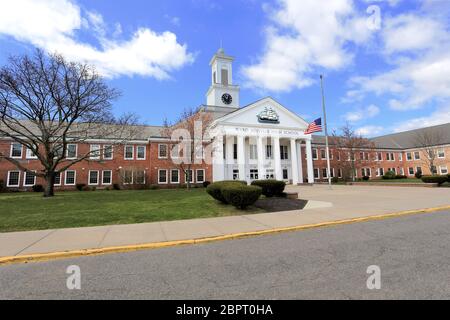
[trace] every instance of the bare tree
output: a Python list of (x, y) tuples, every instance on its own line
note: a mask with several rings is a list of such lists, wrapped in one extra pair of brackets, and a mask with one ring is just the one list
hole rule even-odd
[(417, 131), (414, 137), (414, 142), (417, 147), (422, 154), (421, 158), (421, 162), (427, 167), (432, 175), (437, 174), (436, 165), (436, 161), (438, 156), (436, 146), (442, 143), (444, 135), (442, 130), (434, 130), (430, 128), (427, 128), (422, 130)]
[(200, 109), (194, 108), (187, 108), (182, 111), (180, 116), (174, 124), (170, 123), (166, 118), (164, 121), (164, 127), (163, 131), (164, 135), (171, 138), (172, 144), (170, 150), (173, 162), (181, 171), (186, 178), (186, 185), (189, 190), (192, 177), (188, 177), (189, 173), (193, 174), (192, 166), (196, 164), (201, 164), (205, 159), (206, 153), (211, 151), (206, 146), (211, 144), (206, 138), (205, 131), (210, 125), (213, 119), (211, 114)]
[(120, 95), (116, 89), (109, 88), (102, 78), (93, 67), (87, 64), (67, 61), (59, 54), (47, 55), (38, 49), (32, 57), (27, 55), (10, 57), (8, 64), (0, 69), (0, 135), (9, 138), (27, 148), (35, 155), (42, 165), (42, 169), (36, 172), (32, 172), (19, 161), (8, 154), (0, 154), (0, 156), (23, 170), (46, 180), (45, 197), (50, 197), (54, 195), (54, 188), (55, 176), (67, 169), (76, 163), (86, 159), (94, 152), (98, 153), (98, 150), (81, 154), (75, 159), (66, 159), (67, 144), (82, 143), (90, 139), (110, 139), (119, 144), (137, 134), (139, 126), (129, 126), (136, 123), (135, 117), (131, 115), (126, 115), (117, 119), (113, 116), (111, 102)]
[(339, 133), (333, 131), (331, 139), (331, 143), (337, 150), (346, 153), (342, 159), (341, 163), (340, 163), (344, 178), (349, 178), (353, 181), (355, 181), (356, 175), (355, 176), (356, 170), (364, 164), (365, 166), (370, 167), (375, 157), (375, 146), (373, 142), (368, 139), (363, 137), (355, 132), (355, 131), (348, 123), (339, 129)]

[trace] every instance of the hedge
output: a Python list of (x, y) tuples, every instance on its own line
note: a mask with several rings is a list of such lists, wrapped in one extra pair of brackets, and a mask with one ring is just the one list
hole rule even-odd
[(228, 203), (242, 210), (256, 202), (260, 196), (262, 192), (262, 188), (257, 186), (249, 186), (236, 183), (230, 183), (224, 185), (221, 189), (222, 195)]
[(382, 179), (395, 179), (396, 177), (396, 175), (394, 171), (387, 171), (382, 177)]
[(436, 183), (439, 185), (440, 185), (448, 181), (448, 177), (446, 176), (425, 176), (425, 175), (421, 177), (421, 180), (425, 183)]
[(225, 204), (228, 204), (228, 202), (222, 194), (222, 189), (224, 186), (231, 185), (237, 185), (242, 186), (247, 185), (247, 181), (231, 180), (226, 180), (224, 181), (220, 181), (209, 184), (206, 189), (207, 193), (215, 199)]
[(261, 187), (262, 189), (262, 194), (267, 197), (280, 196), (282, 195), (286, 185), (284, 181), (270, 179), (268, 180), (256, 180), (251, 183), (251, 185)]

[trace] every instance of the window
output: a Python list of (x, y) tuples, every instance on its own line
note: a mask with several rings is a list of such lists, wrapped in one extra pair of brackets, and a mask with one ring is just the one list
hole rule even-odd
[(138, 146), (136, 147), (137, 159), (140, 160), (145, 160), (146, 158), (146, 146)]
[(26, 151), (26, 158), (29, 159), (37, 159), (37, 157), (33, 151), (31, 149), (27, 148)]
[(322, 168), (322, 176), (324, 179), (329, 177), (328, 176), (327, 170), (328, 172), (327, 168)]
[(404, 173), (404, 168), (402, 167), (399, 168), (400, 175), (402, 175), (403, 177)]
[(365, 168), (362, 168), (361, 171), (361, 175), (362, 177), (366, 176), (366, 172)]
[(168, 158), (168, 154), (167, 150), (168, 146), (167, 144), (158, 144), (158, 158), (162, 159), (166, 159)]
[(258, 169), (250, 169), (250, 179), (253, 180), (257, 180), (258, 178)]
[(318, 168), (314, 168), (314, 179), (319, 179), (320, 178), (319, 173), (319, 169)]
[(312, 154), (313, 160), (317, 160), (318, 158), (318, 149), (314, 148), (313, 150), (312, 148)]
[(36, 182), (36, 175), (34, 173), (26, 172), (25, 173), (24, 182), (24, 186), (34, 186)]
[(377, 154), (377, 161), (382, 161), (382, 154), (383, 153), (379, 152)]
[(19, 143), (14, 142), (14, 143), (11, 144), (11, 158), (22, 158), (22, 145)]
[(386, 160), (390, 161), (394, 161), (395, 160), (394, 155), (394, 153), (389, 152), (387, 153), (386, 154)]
[(414, 168), (413, 167), (409, 167), (408, 170), (408, 172), (410, 176), (414, 175)]
[(272, 150), (272, 145), (266, 145), (266, 159), (272, 159), (273, 155)]
[(113, 159), (113, 146), (111, 145), (104, 145), (103, 148), (103, 159), (105, 160), (109, 160)]
[(401, 161), (402, 161), (402, 153), (398, 153), (398, 160)]
[(333, 168), (331, 168), (330, 175), (331, 173), (331, 178), (334, 178), (335, 176), (335, 169)]
[[(143, 170), (139, 170), (134, 173), (135, 177), (135, 183), (138, 184), (145, 184), (146, 180), (145, 177), (146, 179), (145, 171)], [(167, 179), (167, 169), (166, 171), (166, 181)], [(167, 184), (167, 181), (166, 182)]]
[(91, 185), (98, 185), (99, 181), (99, 171), (93, 170), (94, 171), (89, 171), (89, 179), (88, 184)]
[(55, 178), (54, 185), (56, 186), (60, 186), (61, 184), (61, 173), (59, 172), (57, 173), (55, 173)]
[(281, 160), (288, 160), (288, 146), (282, 145), (280, 147), (280, 156)]
[(233, 144), (233, 159), (236, 160), (238, 156), (237, 153), (237, 144)]
[(340, 152), (337, 152), (336, 155), (337, 160), (340, 161)]
[(203, 169), (197, 169), (196, 172), (196, 179), (197, 183), (201, 183), (205, 181), (205, 170)]
[(185, 181), (188, 182), (193, 183), (194, 181), (193, 170), (191, 169), (187, 170), (186, 169)]
[(360, 152), (360, 159), (363, 160), (364, 160), (364, 153), (362, 152)]
[(133, 171), (129, 170), (125, 170), (123, 173), (123, 183), (126, 184), (132, 184), (133, 182)]
[(100, 145), (90, 145), (90, 159), (96, 160), (100, 159)]
[(414, 151), (414, 160), (420, 160), (420, 154), (417, 150), (415, 153)]
[(392, 172), (396, 173), (397, 169), (396, 171), (396, 168), (388, 168), (388, 171), (392, 171)]
[(168, 182), (167, 177), (167, 170), (163, 169), (159, 169), (161, 170), (158, 170), (158, 183), (161, 184), (166, 184)]
[(443, 175), (448, 174), (448, 171), (447, 166), (440, 166), (440, 174)]
[(416, 169), (416, 173), (420, 173), (418, 172), (422, 173), (422, 171), (421, 167), (417, 166)]
[(322, 161), (323, 160), (327, 159), (326, 158), (326, 154), (325, 149), (321, 149), (320, 152)]
[(63, 155), (63, 146), (61, 145), (55, 145), (54, 148), (54, 158), (61, 158)]
[(76, 159), (77, 157), (77, 145), (75, 144), (69, 144), (67, 145), (66, 154), (66, 158), (69, 159)]
[[(179, 144), (174, 144), (173, 146), (172, 144), (171, 154), (171, 158), (174, 159), (179, 158), (180, 156), (180, 151), (181, 145)], [(224, 152), (224, 158), (226, 153), (227, 152)], [(225, 149), (225, 144), (224, 146), (224, 151)]]
[(19, 187), (20, 181), (20, 171), (9, 171), (8, 174), (7, 186), (10, 187)]
[(102, 184), (105, 185), (111, 185), (112, 183), (112, 171), (110, 170), (104, 170), (102, 173)]
[(228, 84), (228, 70), (226, 69), (221, 69), (221, 80), (223, 85), (227, 86)]
[(125, 160), (130, 160), (134, 159), (134, 147), (130, 145), (126, 145), (124, 148), (124, 156)]
[(283, 180), (287, 180), (288, 178), (288, 169), (283, 168), (285, 169), (282, 170), (282, 174)]
[(411, 152), (407, 152), (406, 155), (406, 157), (407, 161), (411, 161), (412, 159), (412, 153)]
[(256, 160), (257, 158), (257, 146), (253, 144), (250, 144), (249, 147), (249, 158), (252, 160)]
[(170, 182), (173, 183), (177, 183), (181, 182), (179, 180), (179, 170), (175, 169), (172, 169), (171, 172), (171, 178)]
[(239, 170), (237, 169), (233, 169), (233, 180), (239, 180)]
[(340, 167), (338, 170), (338, 178), (342, 178), (342, 170)]
[(266, 176), (265, 174), (266, 179), (274, 179), (274, 170), (272, 169), (266, 169)]
[(437, 167), (434, 165), (432, 165), (430, 169), (431, 169), (431, 173), (433, 174), (437, 174)]
[(76, 171), (72, 170), (67, 170), (65, 173), (65, 185), (75, 185), (76, 181)]
[(438, 158), (445, 158), (445, 154), (444, 149), (439, 149), (437, 153)]
[(384, 174), (384, 168), (379, 168), (379, 176), (383, 176)]

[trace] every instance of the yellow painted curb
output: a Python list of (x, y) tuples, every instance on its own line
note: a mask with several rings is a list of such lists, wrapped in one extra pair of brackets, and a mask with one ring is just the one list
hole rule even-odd
[(414, 214), (429, 213), (437, 211), (446, 210), (450, 209), (450, 205), (439, 207), (404, 211), (386, 214), (348, 219), (332, 221), (306, 225), (269, 229), (264, 230), (239, 233), (204, 238), (183, 240), (159, 242), (143, 244), (110, 247), (94, 249), (88, 249), (69, 251), (36, 254), (0, 257), (0, 265), (4, 265), (8, 264), (33, 262), (64, 258), (98, 255), (112, 253), (119, 253), (149, 249), (153, 249), (176, 246), (205, 243), (216, 241), (235, 239), (247, 237), (264, 235), (284, 232), (304, 230), (308, 229), (324, 227), (383, 219), (397, 217)]

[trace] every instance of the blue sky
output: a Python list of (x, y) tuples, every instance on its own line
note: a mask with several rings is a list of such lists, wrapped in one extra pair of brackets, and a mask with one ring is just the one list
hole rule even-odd
[(4, 64), (9, 55), (31, 52), (36, 46), (50, 52), (58, 51), (71, 59), (85, 60), (95, 65), (111, 85), (122, 91), (122, 97), (114, 103), (115, 113), (134, 112), (147, 124), (161, 124), (164, 118), (175, 119), (183, 109), (205, 103), (205, 94), (210, 84), (209, 60), (222, 43), (226, 52), (236, 58), (234, 65), (234, 83), (241, 85), (241, 106), (266, 96), (271, 96), (309, 121), (321, 116), (319, 73), (325, 75), (325, 91), (330, 129), (339, 128), (347, 121), (362, 134), (371, 136), (436, 124), (450, 122), (450, 7), (447, 0), (362, 0), (358, 1), (346, 0), (275, 0), (271, 1), (241, 0), (214, 1), (200, 0), (126, 1), (88, 0), (16, 0), (2, 3), (0, 13), (0, 64)]

